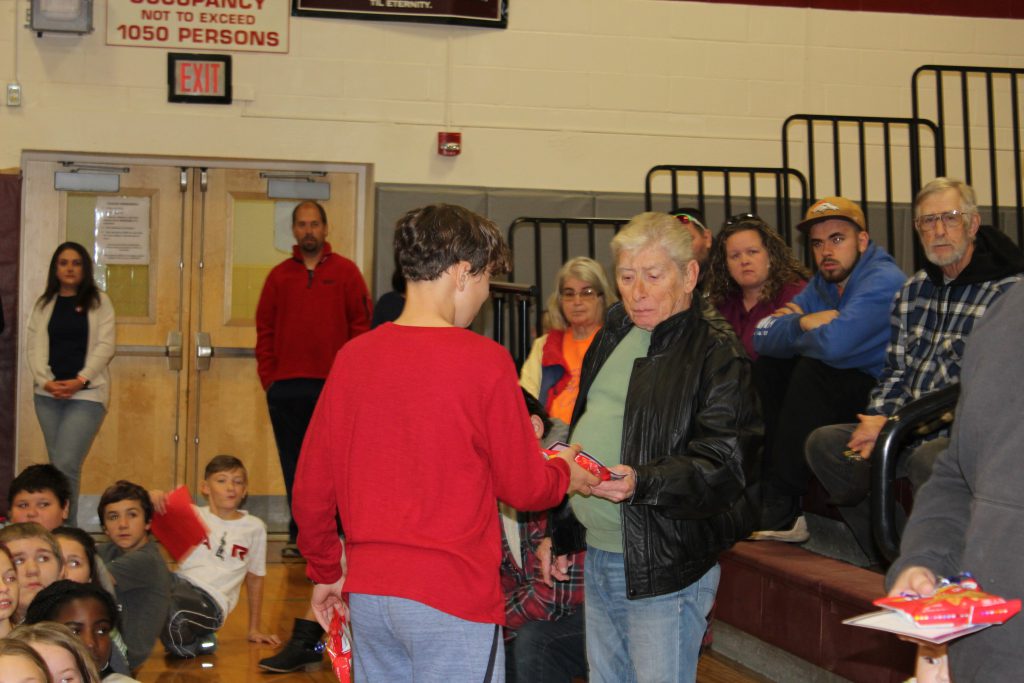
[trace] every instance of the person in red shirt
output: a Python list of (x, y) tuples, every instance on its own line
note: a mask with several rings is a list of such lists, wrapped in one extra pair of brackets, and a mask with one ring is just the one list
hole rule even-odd
[[(506, 622), (499, 568), (502, 551), (497, 499), (523, 511), (548, 509), (560, 503), (567, 490), (588, 493), (598, 480), (573, 462), (577, 446), (549, 460), (540, 457), (509, 352), (493, 341), (466, 329), (489, 296), (490, 277), (508, 271), (510, 255), (496, 224), (459, 206), (434, 205), (410, 211), (396, 224), (395, 250), (408, 286), (402, 315), (347, 344), (338, 354), (309, 427), (296, 474), (293, 509), (300, 531), (298, 542), (314, 587), (312, 606), (320, 625), (327, 627), (335, 611), (350, 611), (356, 680), (405, 681), (425, 676), (440, 680), (500, 680), (504, 665), (498, 627)], [(342, 562), (342, 545), (332, 518), (337, 510), (345, 532), (345, 566)]]
[[(267, 401), (290, 508), (295, 470), (306, 429), (336, 353), (347, 342), (370, 328), (371, 306), (366, 284), (355, 263), (333, 251), (327, 241), (328, 223), (325, 209), (315, 201), (305, 201), (296, 206), (292, 215), (292, 231), (296, 241), (292, 257), (273, 268), (265, 281), (256, 312), (257, 338), (255, 353), (260, 381), (267, 394)], [(282, 551), (282, 557), (296, 557), (297, 529), (293, 518), (289, 524), (289, 543)]]

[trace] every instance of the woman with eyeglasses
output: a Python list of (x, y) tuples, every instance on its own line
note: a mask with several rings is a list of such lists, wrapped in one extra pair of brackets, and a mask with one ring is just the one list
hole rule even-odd
[(576, 257), (563, 264), (556, 277), (556, 288), (548, 300), (547, 313), (550, 330), (535, 340), (529, 356), (521, 369), (520, 385), (543, 403), (550, 417), (559, 419), (566, 424), (570, 422), (578, 393), (583, 358), (598, 329), (603, 325), (606, 310), (618, 300), (611, 288), (604, 268), (595, 260), (585, 257)]
[(803, 290), (810, 275), (775, 230), (757, 216), (748, 214), (726, 223), (711, 249), (708, 294), (711, 301), (732, 326), (751, 359), (758, 358), (752, 339), (757, 323), (790, 301)]
[(82, 465), (105, 416), (110, 397), (110, 377), (108, 366), (115, 353), (115, 313), (110, 298), (96, 286), (93, 276), (93, 263), (88, 251), (79, 243), (65, 242), (58, 246), (51, 259), (45, 292), (35, 303), (29, 318), (26, 337), (27, 359), (34, 383), (34, 406), (43, 434), (50, 462), (67, 477), (71, 486), (69, 525), (76, 525), (77, 505)]

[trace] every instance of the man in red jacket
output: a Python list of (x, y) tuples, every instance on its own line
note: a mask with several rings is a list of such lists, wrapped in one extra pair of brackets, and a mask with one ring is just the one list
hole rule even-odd
[[(260, 380), (267, 393), (268, 406), (291, 510), (293, 480), (305, 432), (336, 353), (346, 342), (370, 328), (371, 306), (366, 284), (355, 263), (333, 252), (327, 240), (328, 224), (325, 208), (313, 201), (304, 201), (292, 213), (292, 231), (296, 241), (292, 257), (273, 268), (265, 281), (256, 312), (257, 338), (255, 350)], [(296, 546), (297, 526), (292, 518), (289, 525), (289, 543), (282, 551), (282, 557), (299, 557)]]

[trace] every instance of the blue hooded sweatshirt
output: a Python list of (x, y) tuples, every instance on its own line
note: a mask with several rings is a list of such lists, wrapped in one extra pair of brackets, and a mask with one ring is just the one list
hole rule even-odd
[(826, 282), (820, 272), (815, 274), (803, 291), (792, 300), (807, 314), (834, 309), (839, 311), (839, 316), (830, 323), (806, 332), (801, 329), (798, 314), (764, 318), (758, 325), (753, 336), (754, 349), (761, 355), (780, 358), (804, 356), (816, 359), (838, 369), (857, 369), (877, 379), (882, 371), (890, 328), (890, 312), (895, 296), (907, 278), (889, 254), (871, 241), (853, 269), (841, 297), (836, 283)]

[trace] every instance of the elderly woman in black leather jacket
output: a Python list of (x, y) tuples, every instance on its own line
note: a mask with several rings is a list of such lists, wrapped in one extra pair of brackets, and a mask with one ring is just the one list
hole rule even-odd
[(597, 484), (589, 497), (577, 496), (551, 517), (556, 555), (586, 546), (585, 591), (587, 649), (591, 682), (694, 681), (701, 640), (719, 581), (718, 555), (754, 530), (756, 504), (750, 499), (761, 446), (762, 427), (757, 399), (750, 380), (750, 362), (728, 323), (693, 295), (698, 275), (689, 234), (668, 214), (646, 213), (636, 216), (611, 242), (622, 303), (613, 307), (586, 355), (572, 425), (572, 439), (622, 477)]

